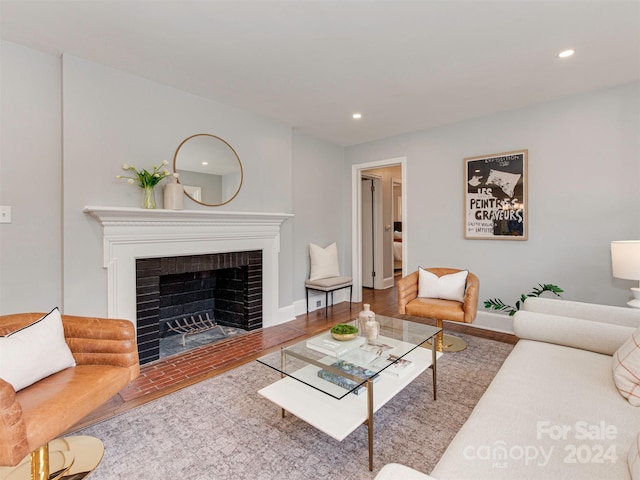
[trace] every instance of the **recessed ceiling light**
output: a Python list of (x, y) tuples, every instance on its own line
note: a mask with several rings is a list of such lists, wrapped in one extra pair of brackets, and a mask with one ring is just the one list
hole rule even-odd
[(208, 162), (206, 161), (204, 161), (203, 160), (202, 165), (206, 165), (204, 166), (208, 165)]
[(360, 119), (362, 118), (362, 114), (360, 113), (354, 113), (352, 116), (353, 119)]
[(572, 49), (568, 49), (559, 53), (558, 56), (560, 58), (567, 58), (572, 56), (576, 52)]

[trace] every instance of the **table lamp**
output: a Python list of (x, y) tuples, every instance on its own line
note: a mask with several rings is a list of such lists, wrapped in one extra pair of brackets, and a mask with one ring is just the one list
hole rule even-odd
[[(634, 240), (630, 241), (611, 241), (612, 275), (617, 278), (640, 281), (640, 240)], [(631, 288), (634, 298), (626, 304), (640, 309), (640, 288)]]

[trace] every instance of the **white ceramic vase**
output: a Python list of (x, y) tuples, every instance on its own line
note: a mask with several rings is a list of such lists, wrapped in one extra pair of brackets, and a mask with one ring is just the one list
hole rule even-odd
[(178, 183), (176, 178), (174, 176), (169, 183), (165, 184), (164, 189), (164, 209), (175, 210), (182, 210), (184, 207), (184, 189), (182, 184)]
[(368, 344), (375, 344), (378, 338), (380, 327), (379, 323), (375, 319), (375, 317), (368, 320), (365, 325), (365, 331)]
[(370, 304), (364, 304), (363, 306), (364, 310), (360, 312), (358, 317), (359, 331), (361, 336), (366, 336), (366, 322), (370, 320), (375, 320), (375, 313), (370, 310)]

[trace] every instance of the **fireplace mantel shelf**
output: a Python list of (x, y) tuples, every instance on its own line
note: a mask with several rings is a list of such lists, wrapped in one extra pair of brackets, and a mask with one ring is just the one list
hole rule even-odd
[(118, 226), (167, 225), (279, 225), (287, 219), (292, 218), (294, 214), (278, 213), (234, 212), (211, 210), (175, 210), (93, 206), (85, 206), (83, 211), (95, 217), (102, 226)]

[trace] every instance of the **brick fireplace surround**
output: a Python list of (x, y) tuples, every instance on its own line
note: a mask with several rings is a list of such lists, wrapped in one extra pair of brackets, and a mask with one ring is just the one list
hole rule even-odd
[(199, 255), (140, 259), (136, 259), (137, 321), (137, 340), (141, 364), (160, 359), (160, 338), (167, 333), (166, 322), (188, 318), (211, 313), (211, 318), (221, 325), (237, 327), (246, 330), (254, 330), (262, 327), (262, 251), (248, 251)]
[(294, 215), (281, 213), (226, 212), (215, 209), (170, 211), (161, 209), (149, 210), (133, 208), (86, 206), (84, 212), (95, 217), (102, 227), (103, 241), (103, 265), (107, 272), (107, 317), (129, 319), (139, 328), (137, 313), (136, 260), (169, 257), (184, 257), (254, 251), (262, 252), (262, 327), (277, 325), (291, 319), (281, 314), (279, 307), (278, 261), (280, 246), (280, 225)]

